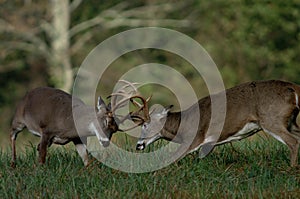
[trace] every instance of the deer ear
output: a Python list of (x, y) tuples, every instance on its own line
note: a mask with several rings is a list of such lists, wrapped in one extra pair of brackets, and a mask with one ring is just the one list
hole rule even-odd
[(105, 103), (101, 97), (101, 96), (98, 97), (97, 106), (97, 110), (99, 113), (102, 108), (106, 108), (106, 107)]
[(164, 108), (161, 113), (158, 114), (159, 118), (161, 119), (166, 117), (173, 106), (174, 105), (170, 105), (170, 106)]
[(111, 102), (109, 102), (109, 104), (107, 106), (108, 110), (111, 110)]
[(170, 105), (167, 107), (165, 107), (161, 114), (166, 115), (167, 115), (169, 111), (170, 111), (173, 106), (174, 105)]

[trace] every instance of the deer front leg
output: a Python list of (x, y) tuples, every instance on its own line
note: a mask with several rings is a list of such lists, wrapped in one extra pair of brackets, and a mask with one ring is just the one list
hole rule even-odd
[(173, 152), (169, 155), (171, 155), (171, 160), (174, 161), (179, 161), (183, 158), (189, 153), (190, 149), (190, 143), (186, 143), (185, 142), (181, 143), (179, 147)]
[(73, 140), (73, 142), (80, 157), (81, 157), (83, 162), (85, 166), (88, 166), (89, 163), (88, 152), (86, 148), (87, 140), (86, 136), (85, 138), (80, 138)]
[(11, 134), (11, 140), (12, 152), (12, 156), (11, 167), (14, 168), (15, 168), (16, 164), (16, 146), (15, 148), (16, 137), (17, 133), (14, 131), (12, 131)]
[(295, 137), (293, 136), (291, 132), (289, 132), (284, 126), (272, 125), (274, 126), (270, 126), (263, 128), (265, 132), (269, 134), (279, 141), (288, 146), (290, 150), (290, 155), (291, 167), (293, 167), (297, 166), (298, 162), (298, 158), (299, 140)]
[(24, 124), (23, 126), (19, 126), (18, 128), (13, 128), (10, 134), (11, 145), (12, 147), (12, 156), (11, 167), (14, 168), (15, 168), (16, 164), (16, 147), (15, 145), (17, 136), (20, 131), (22, 131), (23, 127), (24, 129)]

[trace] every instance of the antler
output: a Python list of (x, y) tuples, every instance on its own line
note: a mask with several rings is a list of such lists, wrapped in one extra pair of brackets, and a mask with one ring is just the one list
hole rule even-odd
[[(111, 97), (111, 111), (114, 116), (116, 116), (116, 110), (122, 107), (129, 101), (138, 108), (138, 110), (133, 112), (128, 113), (128, 114), (118, 121), (122, 123), (127, 119), (140, 120), (140, 122), (136, 122), (137, 124), (127, 129), (123, 129), (120, 131), (127, 131), (132, 129), (140, 125), (145, 122), (150, 120), (149, 110), (148, 107), (148, 103), (151, 97), (151, 95), (149, 98), (145, 99), (139, 92), (135, 86), (139, 84), (137, 83), (132, 83), (128, 81), (124, 80), (119, 80), (119, 82), (126, 84), (115, 91), (117, 92), (112, 93), (109, 97)], [(142, 103), (140, 103), (134, 99), (140, 99)], [(128, 88), (132, 89), (131, 90), (126, 92), (127, 87)], [(143, 116), (139, 115), (142, 110), (143, 112)], [(116, 99), (120, 98), (121, 97), (119, 101)]]
[[(126, 84), (120, 88), (115, 92), (108, 96), (112, 98), (111, 109), (111, 110), (114, 114), (115, 112), (118, 108), (120, 108), (129, 100), (131, 100), (132, 96), (137, 94), (139, 93), (136, 87), (134, 86), (138, 84), (139, 83), (132, 83), (128, 81), (124, 80), (120, 80), (118, 81)], [(127, 92), (124, 90), (127, 88), (130, 87), (134, 90)], [(123, 97), (124, 98), (117, 102), (117, 98), (119, 97)]]

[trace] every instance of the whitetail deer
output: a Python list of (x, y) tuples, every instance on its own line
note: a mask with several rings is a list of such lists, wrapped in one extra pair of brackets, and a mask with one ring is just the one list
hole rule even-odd
[[(43, 164), (45, 161), (47, 149), (52, 143), (64, 145), (70, 142), (74, 143), (77, 150), (83, 161), (85, 166), (88, 164), (88, 153), (86, 147), (87, 137), (90, 136), (96, 135), (99, 141), (104, 147), (108, 146), (113, 133), (117, 131), (125, 131), (118, 128), (116, 121), (122, 123), (125, 119), (129, 118), (130, 114), (126, 115), (123, 119), (116, 118), (115, 111), (122, 106), (123, 106), (126, 101), (133, 101), (134, 98), (139, 98), (139, 96), (134, 92), (127, 94), (121, 89), (134, 85), (126, 81), (122, 81), (127, 84), (111, 95), (116, 96), (123, 96), (122, 100), (118, 101), (113, 96), (111, 105), (106, 106), (103, 100), (99, 96), (97, 106), (97, 111), (95, 114), (95, 108), (86, 105), (79, 99), (61, 90), (47, 87), (37, 88), (27, 93), (23, 99), (19, 104), (12, 122), (11, 138), (12, 146), (12, 161), (11, 166), (15, 168), (16, 154), (15, 143), (18, 133), (26, 127), (33, 134), (42, 137), (38, 146), (39, 154), (39, 162)], [(74, 115), (78, 116), (75, 124), (73, 117)], [(129, 128), (130, 129), (136, 126)]]
[[(290, 151), (290, 156), (291, 166), (296, 166), (298, 161), (298, 152), (300, 137), (300, 130), (297, 124), (296, 119), (299, 112), (299, 106), (300, 86), (292, 83), (276, 80), (271, 80), (267, 81), (257, 81), (246, 83), (240, 85), (226, 90), (227, 105), (225, 122), (220, 135), (216, 141), (207, 131), (211, 118), (211, 100), (210, 96), (203, 98), (186, 110), (179, 112), (170, 112), (170, 106), (159, 113), (152, 113), (147, 117), (151, 119), (143, 118), (143, 122), (141, 134), (136, 147), (137, 150), (142, 150), (151, 143), (161, 138), (174, 142), (183, 143), (185, 138), (189, 136), (189, 121), (193, 120), (195, 116), (194, 112), (195, 106), (199, 107), (200, 114), (197, 133), (185, 152), (183, 156), (201, 148), (202, 152), (204, 156), (208, 154), (214, 146), (222, 144), (236, 140), (240, 140), (256, 133), (262, 130), (289, 147)], [(178, 132), (179, 125), (183, 125), (185, 132)], [(219, 94), (215, 94), (214, 97), (218, 97)], [(158, 130), (159, 126), (163, 127)], [(182, 120), (184, 124), (180, 124)]]

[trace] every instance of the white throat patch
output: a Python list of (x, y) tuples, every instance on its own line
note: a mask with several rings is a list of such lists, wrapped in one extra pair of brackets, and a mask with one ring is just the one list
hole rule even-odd
[(108, 142), (109, 140), (108, 138), (104, 137), (101, 136), (99, 131), (97, 129), (94, 123), (92, 122), (91, 122), (88, 127), (89, 131), (94, 133), (97, 137), (101, 145), (102, 145), (102, 142)]

